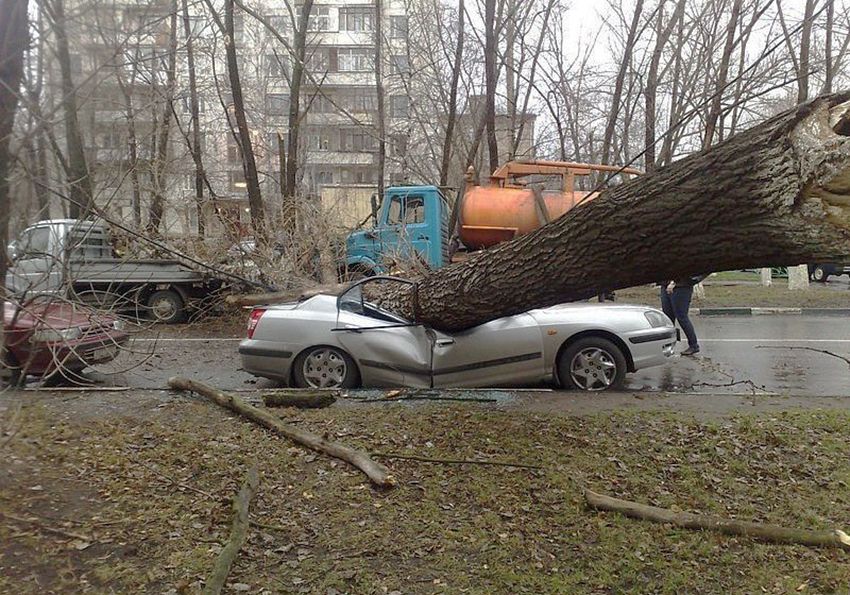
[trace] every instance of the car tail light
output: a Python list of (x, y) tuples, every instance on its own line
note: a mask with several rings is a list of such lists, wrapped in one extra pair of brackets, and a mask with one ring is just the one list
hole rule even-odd
[(247, 338), (252, 338), (255, 330), (258, 324), (260, 319), (265, 312), (265, 310), (256, 308), (252, 310), (248, 323), (247, 332)]

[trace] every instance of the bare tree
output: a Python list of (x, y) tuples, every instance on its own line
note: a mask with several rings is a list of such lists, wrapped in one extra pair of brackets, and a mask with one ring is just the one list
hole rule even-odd
[(464, 0), (458, 0), (458, 21), (457, 36), (451, 70), (445, 132), (443, 140), (443, 144), (439, 174), (439, 184), (444, 187), (448, 182), (448, 175), (458, 108), (457, 102), (458, 94), (458, 86), (460, 78), (464, 48), (465, 6)]
[(378, 143), (378, 168), (377, 187), (378, 195), (382, 196), (384, 187), (386, 152), (386, 121), (383, 70), (383, 0), (375, 0), (375, 18), (374, 31), (375, 47), (374, 60), (376, 99), (377, 114), (376, 112)]

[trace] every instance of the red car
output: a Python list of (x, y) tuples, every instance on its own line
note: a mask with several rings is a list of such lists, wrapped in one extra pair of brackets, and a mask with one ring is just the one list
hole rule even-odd
[(124, 322), (117, 318), (101, 314), (90, 308), (52, 298), (41, 298), (20, 306), (7, 301), (4, 306), (5, 359), (2, 363), (2, 381), (9, 385), (16, 385), (27, 375), (41, 376), (60, 375), (73, 378), (81, 371), (92, 364), (105, 363), (115, 358), (129, 338), (124, 328)]

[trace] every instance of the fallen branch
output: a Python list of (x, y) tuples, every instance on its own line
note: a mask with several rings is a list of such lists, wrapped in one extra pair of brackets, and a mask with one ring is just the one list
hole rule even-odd
[(806, 350), (829, 355), (842, 360), (850, 366), (850, 359), (844, 357), (830, 351), (804, 346), (767, 346), (759, 345), (754, 347), (757, 349), (776, 349), (799, 350)]
[(15, 522), (29, 524), (34, 526), (38, 529), (45, 532), (55, 534), (60, 536), (85, 542), (91, 542), (95, 541), (93, 537), (48, 526), (44, 524), (39, 520), (22, 517), (6, 512), (0, 511), (0, 515), (1, 515)]
[(225, 302), (232, 305), (245, 306), (262, 305), (292, 301), (299, 301), (304, 300), (319, 294), (337, 295), (347, 285), (335, 284), (329, 284), (327, 285), (321, 285), (307, 289), (300, 289), (270, 293), (252, 294), (229, 295), (225, 298)]
[(263, 402), (266, 407), (285, 407), (308, 408), (322, 408), (330, 406), (334, 403), (339, 391), (293, 389), (288, 391), (278, 391), (271, 393), (264, 393), (261, 395)]
[(534, 469), (543, 469), (542, 466), (528, 464), (498, 461), (458, 459), (453, 459), (433, 458), (416, 455), (410, 455), (391, 453), (373, 452), (371, 455), (378, 458), (401, 459), (443, 464), (467, 464), (486, 465), (510, 467)]
[(812, 531), (814, 530), (788, 528), (775, 525), (733, 520), (717, 517), (700, 515), (684, 512), (678, 512), (596, 493), (590, 490), (585, 490), (584, 494), (587, 502), (592, 508), (620, 513), (633, 518), (669, 524), (688, 529), (700, 529), (717, 531), (724, 534), (744, 536), (771, 543), (795, 544), (819, 547), (836, 547), (850, 551), (850, 536), (840, 530)]
[(207, 580), (203, 593), (207, 595), (217, 595), (221, 592), (232, 565), (246, 537), (249, 522), (248, 515), (249, 504), (257, 490), (259, 482), (258, 472), (256, 466), (249, 469), (244, 482), (238, 494), (233, 500), (233, 517), (230, 535), (227, 543), (221, 551), (216, 562), (212, 572)]
[(234, 395), (230, 395), (202, 383), (180, 377), (172, 377), (168, 382), (170, 387), (177, 390), (186, 390), (195, 392), (211, 400), (221, 406), (231, 410), (310, 449), (320, 452), (347, 462), (364, 472), (374, 484), (380, 487), (394, 487), (396, 482), (389, 469), (371, 459), (368, 454), (336, 442), (329, 441), (311, 432), (283, 423), (280, 419), (268, 412), (248, 404)]

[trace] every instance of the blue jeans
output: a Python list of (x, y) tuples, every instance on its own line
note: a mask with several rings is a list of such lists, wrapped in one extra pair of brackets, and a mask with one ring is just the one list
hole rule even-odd
[(662, 286), (660, 291), (662, 310), (675, 325), (676, 321), (686, 335), (689, 347), (698, 349), (699, 345), (694, 328), (689, 318), (688, 313), (693, 293), (693, 286), (676, 286), (671, 294), (666, 293), (666, 287)]

